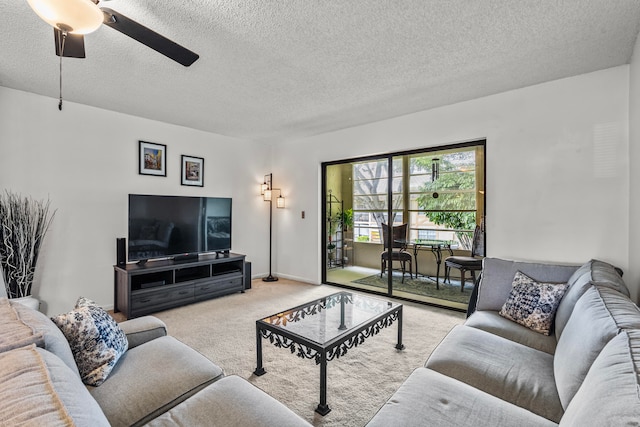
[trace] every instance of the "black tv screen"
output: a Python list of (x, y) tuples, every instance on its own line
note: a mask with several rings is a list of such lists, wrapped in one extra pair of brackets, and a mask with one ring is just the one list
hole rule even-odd
[(143, 195), (129, 194), (128, 236), (128, 262), (211, 252), (222, 252), (231, 250), (231, 198)]

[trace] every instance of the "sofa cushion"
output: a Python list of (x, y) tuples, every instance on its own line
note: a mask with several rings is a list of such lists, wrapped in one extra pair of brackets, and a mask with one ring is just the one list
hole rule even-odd
[(454, 327), (433, 352), (425, 364), (426, 367), (458, 380), (505, 401), (521, 407), (557, 423), (563, 414), (563, 409), (556, 388), (553, 369), (553, 356), (549, 354), (506, 339), (482, 330), (462, 325)]
[(58, 395), (77, 426), (108, 426), (110, 425), (98, 403), (92, 397), (80, 379), (56, 356), (46, 350), (36, 349), (44, 360), (55, 391)]
[(75, 309), (67, 313), (52, 317), (53, 322), (62, 330), (70, 346), (83, 382), (88, 385), (99, 386), (104, 382), (115, 365), (128, 348), (128, 342), (125, 334), (119, 327), (113, 318), (103, 309), (97, 306), (94, 302), (80, 297)]
[(556, 315), (555, 330), (557, 339), (559, 339), (577, 301), (591, 285), (591, 282), (608, 286), (629, 297), (629, 292), (622, 278), (616, 269), (611, 264), (596, 260), (590, 260), (574, 272), (567, 282), (569, 286), (569, 288), (559, 306)]
[(504, 317), (514, 321), (534, 331), (545, 335), (549, 335), (557, 308), (567, 288), (567, 283), (540, 283), (519, 271), (515, 275), (513, 280), (512, 289), (499, 314)]
[(164, 336), (152, 340), (127, 351), (115, 367), (106, 381), (99, 387), (89, 387), (89, 391), (101, 407), (112, 426), (135, 426), (142, 425), (183, 401), (211, 383), (221, 378), (223, 374), (222, 369), (196, 351), (170, 336)]
[(66, 426), (70, 425), (81, 426), (109, 426), (108, 422), (97, 404), (74, 372), (53, 354), (32, 345), (0, 354), (0, 421), (0, 425)]
[(554, 335), (547, 336), (533, 331), (532, 330), (501, 316), (495, 311), (481, 310), (483, 311), (476, 311), (465, 321), (465, 325), (486, 331), (524, 345), (550, 354), (554, 354), (557, 342)]
[(566, 409), (582, 383), (593, 362), (607, 343), (623, 329), (640, 328), (640, 310), (629, 298), (608, 287), (598, 285), (590, 287), (578, 301), (560, 339), (559, 338), (554, 360), (554, 370), (558, 391), (563, 407)]
[(11, 306), (16, 312), (21, 321), (30, 327), (37, 333), (41, 333), (44, 338), (44, 342), (38, 345), (60, 358), (78, 377), (80, 376), (75, 362), (74, 357), (68, 342), (64, 335), (56, 325), (44, 314), (19, 303), (10, 301)]
[(450, 427), (466, 426), (483, 427), (506, 426), (531, 427), (557, 426), (556, 423), (534, 414), (527, 410), (507, 402), (457, 380), (426, 368), (417, 368), (407, 379), (371, 420), (366, 427), (385, 427), (392, 426), (419, 427), (426, 426)]
[(223, 378), (208, 386), (184, 402), (151, 421), (147, 426), (152, 427), (196, 426), (225, 427), (265, 427), (276, 426), (281, 427), (312, 426), (281, 403), (261, 390), (240, 377), (234, 375)]
[(512, 288), (512, 283), (516, 272), (519, 271), (536, 280), (542, 282), (566, 283), (579, 266), (573, 265), (562, 265), (546, 263), (536, 263), (506, 260), (497, 258), (485, 258), (483, 261), (483, 271), (478, 290), (477, 309), (499, 311), (506, 300)]
[(640, 340), (640, 330), (625, 330), (615, 337), (608, 343), (594, 362), (583, 382), (568, 407), (561, 421), (559, 426), (638, 426), (640, 418)]
[(36, 332), (33, 328), (21, 321), (17, 313), (10, 303), (8, 299), (4, 297), (0, 299), (0, 353), (2, 352), (36, 343), (41, 346), (45, 345), (42, 333)]
[(0, 425), (19, 425), (29, 423), (44, 425), (64, 426), (72, 424), (71, 417), (57, 395), (53, 390), (44, 362), (35, 350), (36, 344), (0, 354), (0, 405)]

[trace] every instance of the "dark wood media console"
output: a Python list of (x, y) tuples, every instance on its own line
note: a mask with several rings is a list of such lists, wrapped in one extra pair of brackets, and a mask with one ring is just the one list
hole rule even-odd
[(227, 255), (205, 255), (196, 260), (183, 262), (168, 260), (150, 261), (143, 265), (129, 264), (122, 266), (114, 265), (114, 312), (122, 311), (128, 319), (158, 311), (237, 292), (244, 292), (245, 255), (231, 253)]

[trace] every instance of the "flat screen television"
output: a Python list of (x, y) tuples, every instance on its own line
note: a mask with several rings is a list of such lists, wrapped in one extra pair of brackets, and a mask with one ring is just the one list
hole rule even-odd
[(232, 198), (147, 195), (129, 194), (128, 228), (128, 262), (141, 262), (155, 258), (172, 258), (187, 257), (209, 252), (228, 252), (231, 248), (231, 238)]

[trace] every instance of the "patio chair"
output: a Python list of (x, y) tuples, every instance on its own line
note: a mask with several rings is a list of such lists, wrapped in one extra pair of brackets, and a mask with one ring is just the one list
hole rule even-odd
[(412, 273), (412, 254), (406, 251), (407, 241), (407, 234), (408, 224), (403, 224), (398, 226), (392, 227), (392, 236), (393, 238), (391, 244), (392, 250), (391, 255), (388, 251), (389, 246), (388, 229), (388, 225), (383, 223), (382, 225), (383, 235), (383, 242), (385, 251), (381, 253), (381, 269), (380, 278), (387, 269), (387, 262), (390, 261), (391, 268), (393, 271), (393, 262), (397, 261), (401, 263), (402, 279), (403, 284), (406, 270), (406, 264), (409, 263), (409, 269), (410, 277), (413, 278)]
[(470, 271), (474, 285), (476, 281), (476, 271), (482, 271), (482, 259), (485, 255), (484, 232), (484, 222), (475, 227), (470, 256), (450, 256), (445, 259), (445, 275), (444, 282), (450, 281), (450, 272), (451, 268), (459, 269), (461, 273), (461, 292), (464, 292), (465, 276), (465, 272)]

